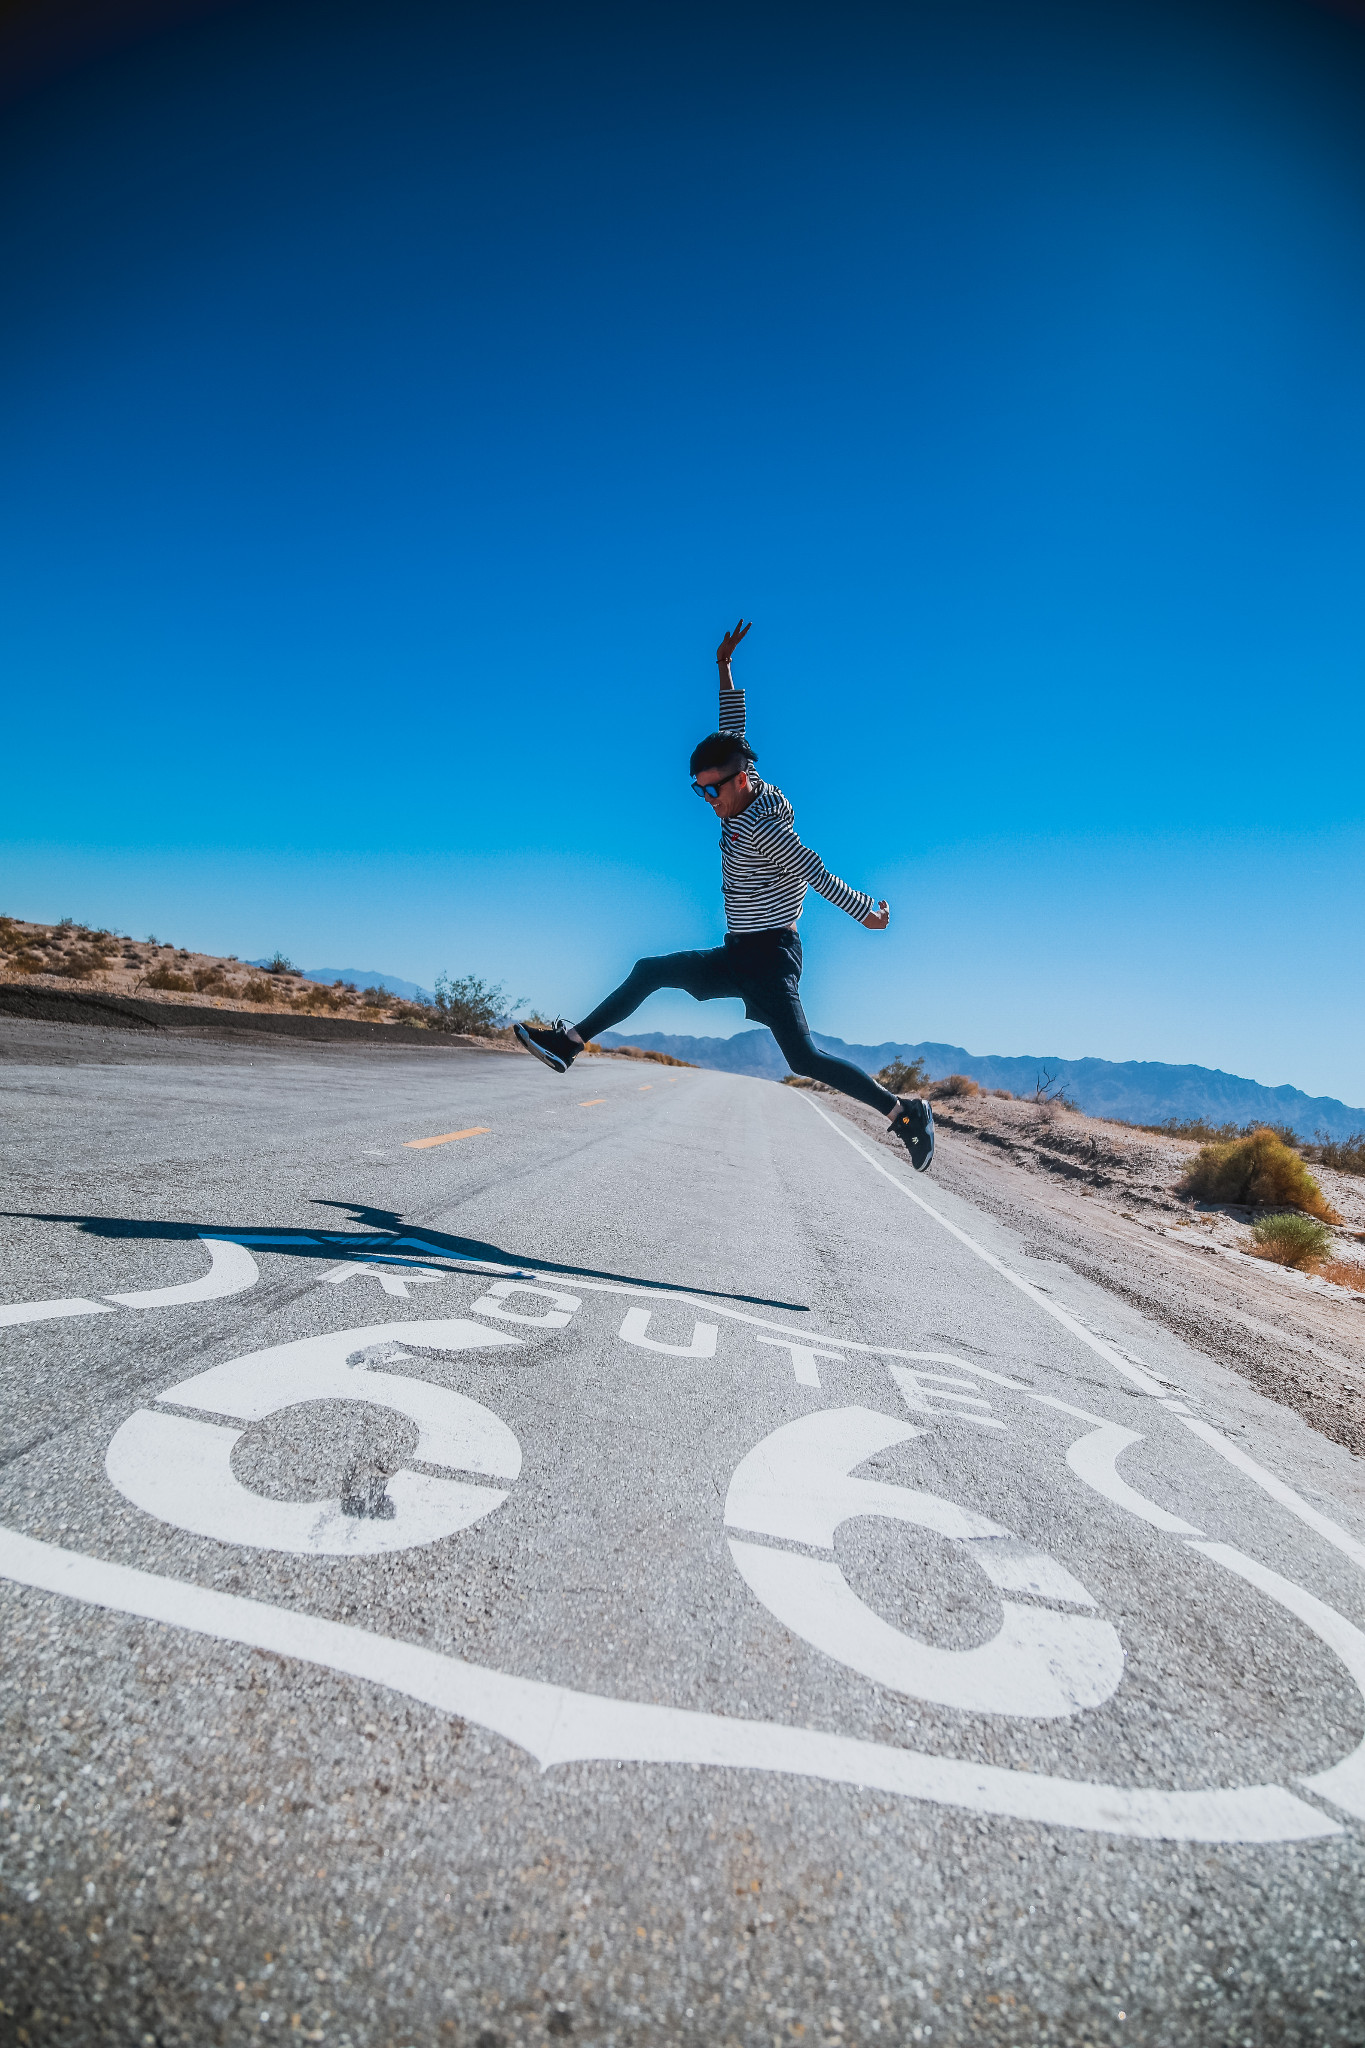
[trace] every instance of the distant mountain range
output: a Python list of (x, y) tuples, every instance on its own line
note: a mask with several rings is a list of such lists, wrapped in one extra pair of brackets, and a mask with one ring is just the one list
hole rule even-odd
[[(416, 984), (404, 979), (378, 971), (341, 967), (315, 967), (300, 970), (306, 979), (329, 985), (337, 980), (352, 982), (360, 989), (382, 987), (410, 1001), (431, 1001), (431, 994)], [(263, 968), (269, 964), (265, 958), (245, 963)]]
[[(1059, 1057), (974, 1055), (960, 1047), (930, 1042), (857, 1045), (814, 1032), (815, 1044), (873, 1074), (893, 1060), (923, 1059), (932, 1080), (960, 1072), (987, 1088), (1002, 1088), (1019, 1095), (1032, 1095), (1044, 1075), (1052, 1076), (1052, 1085), (1089, 1114), (1135, 1123), (1157, 1123), (1169, 1118), (1199, 1117), (1213, 1123), (1262, 1121), (1287, 1125), (1305, 1139), (1321, 1132), (1339, 1140), (1365, 1130), (1365, 1108), (1353, 1108), (1333, 1098), (1314, 1098), (1291, 1086), (1268, 1087), (1242, 1077), (1198, 1066), (1089, 1058), (1068, 1061)], [(601, 1044), (631, 1044), (667, 1053), (700, 1066), (780, 1081), (789, 1070), (770, 1032), (762, 1027), (725, 1038), (658, 1033), (601, 1033)]]

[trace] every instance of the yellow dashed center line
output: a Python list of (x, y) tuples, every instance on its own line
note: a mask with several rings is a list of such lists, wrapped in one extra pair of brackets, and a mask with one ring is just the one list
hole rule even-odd
[(490, 1134), (489, 1127), (471, 1127), (471, 1128), (446, 1134), (405, 1142), (406, 1147), (410, 1149), (423, 1149), (441, 1145), (475, 1135)]
[(651, 1092), (652, 1084), (643, 1084), (638, 1090), (637, 1092)]
[(580, 1107), (595, 1106), (606, 1102), (607, 1098), (593, 1098), (579, 1104)]

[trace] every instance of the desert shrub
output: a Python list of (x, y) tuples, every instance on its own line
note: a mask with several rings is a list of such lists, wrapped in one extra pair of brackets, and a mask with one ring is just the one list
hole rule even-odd
[[(606, 1047), (594, 1041), (587, 1041), (586, 1051), (598, 1056), (629, 1059), (695, 1070), (695, 1063), (688, 1062), (654, 1049), (631, 1046)], [(787, 1080), (796, 1083), (799, 1077), (787, 1076)], [(801, 1081), (800, 1085), (815, 1085)]]
[(1320, 1133), (1312, 1144), (1305, 1147), (1306, 1156), (1315, 1162), (1337, 1170), (1359, 1175), (1365, 1173), (1365, 1131), (1341, 1141), (1331, 1140)]
[(1307, 1215), (1286, 1213), (1262, 1218), (1253, 1225), (1254, 1255), (1300, 1270), (1320, 1264), (1330, 1247), (1330, 1236), (1324, 1224)]
[(194, 971), (192, 975), (193, 986), (197, 992), (203, 993), (223, 989), (228, 986), (228, 978), (221, 965), (214, 964)]
[(1182, 1118), (1171, 1116), (1157, 1123), (1137, 1124), (1134, 1128), (1206, 1145), (1230, 1143), (1249, 1134), (1247, 1130), (1231, 1122), (1215, 1125), (1200, 1117), (1190, 1116)]
[(15, 971), (22, 974), (31, 975), (43, 972), (45, 968), (45, 963), (41, 956), (31, 950), (26, 949), (11, 957), (11, 963)]
[(89, 978), (100, 963), (98, 957), (82, 951), (73, 951), (55, 963), (51, 971), (64, 978), (77, 979)]
[(1232, 1142), (1204, 1145), (1191, 1163), (1178, 1187), (1182, 1194), (1207, 1200), (1257, 1207), (1288, 1206), (1327, 1221), (1336, 1221), (1335, 1215), (1298, 1153), (1286, 1146), (1269, 1128), (1260, 1128)]
[(72, 916), (64, 915), (58, 919), (55, 929), (62, 932), (68, 932), (75, 930), (75, 921)]
[(929, 1085), (924, 1092), (933, 1100), (965, 1098), (979, 1095), (982, 1091), (976, 1082), (961, 1074), (953, 1074)]
[(195, 984), (189, 976), (177, 972), (169, 965), (152, 967), (142, 979), (141, 985), (160, 990), (187, 993), (194, 992)]
[(246, 981), (242, 989), (242, 995), (246, 1000), (256, 1003), (269, 1003), (273, 1001), (277, 992), (270, 982), (259, 976), (252, 976)]
[(1325, 1259), (1318, 1267), (1319, 1276), (1336, 1284), (1365, 1294), (1365, 1266), (1342, 1259)]
[(928, 1070), (922, 1058), (918, 1056), (908, 1063), (897, 1059), (893, 1060), (877, 1074), (876, 1078), (882, 1085), (898, 1095), (911, 1095), (923, 1093), (929, 1082)]
[(298, 974), (300, 970), (291, 962), (283, 952), (277, 949), (274, 955), (265, 964), (265, 971), (271, 975)]
[(427, 1019), (439, 1030), (482, 1036), (492, 1035), (505, 1006), (505, 996), (501, 985), (489, 985), (473, 975), (454, 978), (443, 972), (436, 977), (433, 1006), (436, 1017)]
[(825, 1084), (811, 1077), (789, 1073), (783, 1077), (782, 1085), (816, 1092), (837, 1093)]
[(382, 1008), (387, 1006), (392, 999), (391, 993), (381, 985), (366, 989), (361, 996), (362, 1006), (369, 1008)]

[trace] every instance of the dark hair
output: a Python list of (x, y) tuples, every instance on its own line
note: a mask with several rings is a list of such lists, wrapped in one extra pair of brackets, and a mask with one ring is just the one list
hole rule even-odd
[(690, 772), (694, 778), (703, 770), (724, 767), (735, 761), (742, 761), (746, 767), (755, 763), (757, 757), (745, 739), (740, 735), (715, 732), (709, 734), (694, 748), (690, 760)]

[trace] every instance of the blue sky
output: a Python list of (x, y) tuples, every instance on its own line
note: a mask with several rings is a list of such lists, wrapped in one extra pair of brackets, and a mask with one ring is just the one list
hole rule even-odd
[[(1307, 4), (1005, 4), (476, 10), (284, 4), (220, 10), (49, 78), (0, 119), (0, 640), (13, 764), (0, 831), (0, 908), (43, 919), (65, 914), (211, 949), (378, 967), (430, 984), (439, 969), (482, 974), (545, 1007), (580, 1015), (637, 955), (720, 938), (716, 833), (685, 785), (686, 753), (713, 719), (714, 642), (740, 611), (757, 622), (739, 657), (762, 768), (793, 796), (801, 829), (839, 874), (892, 899), (892, 930), (870, 935), (814, 898), (803, 921), (811, 1022), (852, 1039), (946, 1039), (974, 1050), (1196, 1061), (1365, 1103), (1365, 780), (1365, 24)], [(739, 1008), (659, 996), (639, 1028), (741, 1029)]]

